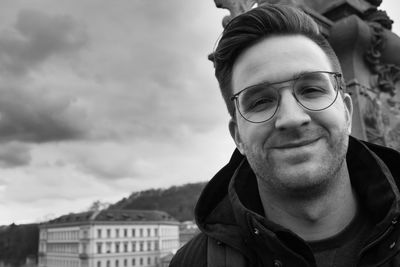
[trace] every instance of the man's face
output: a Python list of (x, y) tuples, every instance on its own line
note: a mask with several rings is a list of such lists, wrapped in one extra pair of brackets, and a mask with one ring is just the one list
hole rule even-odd
[[(340, 94), (334, 104), (323, 111), (307, 111), (298, 104), (292, 93), (292, 82), (286, 82), (279, 85), (280, 98), (279, 109), (271, 120), (261, 123), (252, 123), (244, 120), (237, 111), (229, 126), (231, 134), (240, 152), (246, 156), (260, 183), (268, 189), (276, 193), (280, 192), (295, 193), (307, 192), (328, 183), (345, 167), (344, 162), (351, 125), (351, 117), (352, 109), (351, 98), (346, 94), (343, 98)], [(329, 59), (320, 47), (308, 38), (298, 35), (270, 37), (245, 50), (236, 61), (233, 67), (232, 80), (233, 94), (247, 87), (265, 82), (278, 82), (288, 80), (303, 72), (324, 71), (333, 71)]]

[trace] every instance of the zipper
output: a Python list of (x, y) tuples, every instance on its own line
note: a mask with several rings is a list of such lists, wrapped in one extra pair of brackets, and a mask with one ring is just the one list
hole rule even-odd
[(397, 222), (397, 218), (394, 218), (391, 223), (391, 225), (387, 228), (383, 234), (382, 234), (377, 238), (370, 243), (361, 250), (360, 255), (361, 255), (366, 251), (377, 244), (378, 243), (390, 233), (392, 232), (394, 228), (398, 221)]

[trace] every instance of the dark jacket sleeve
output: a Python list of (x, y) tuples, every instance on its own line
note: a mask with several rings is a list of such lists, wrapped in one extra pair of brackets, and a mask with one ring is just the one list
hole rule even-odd
[(207, 237), (204, 233), (200, 233), (192, 239), (180, 249), (177, 252), (171, 261), (169, 267), (207, 267)]

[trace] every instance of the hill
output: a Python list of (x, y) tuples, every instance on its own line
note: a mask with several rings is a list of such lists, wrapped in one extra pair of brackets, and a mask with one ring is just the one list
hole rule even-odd
[[(206, 183), (193, 183), (180, 186), (173, 186), (167, 189), (152, 189), (133, 193), (129, 196), (110, 206), (108, 209), (125, 209), (148, 210), (159, 210), (167, 212), (176, 219), (180, 221), (194, 220), (193, 211), (198, 198)], [(18, 225), (12, 224), (8, 226), (0, 226), (0, 267), (2, 260), (14, 266), (21, 266), (27, 257), (36, 257), (38, 249), (39, 229), (39, 224), (34, 224)], [(101, 209), (101, 201), (97, 201), (90, 208)]]
[(179, 186), (173, 186), (167, 189), (152, 189), (133, 193), (127, 198), (125, 198), (110, 206), (109, 209), (127, 209), (160, 210), (168, 213), (179, 221), (194, 220), (194, 208), (200, 194), (206, 183), (202, 182), (200, 183), (192, 183)]

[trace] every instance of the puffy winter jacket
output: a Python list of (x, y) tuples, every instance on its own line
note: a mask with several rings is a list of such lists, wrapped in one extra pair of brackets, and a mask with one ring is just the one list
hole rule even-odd
[[(233, 154), (229, 163), (221, 169), (207, 185), (201, 194), (195, 210), (196, 221), (200, 229), (201, 233), (190, 241), (176, 253), (170, 264), (171, 267), (207, 267), (207, 239), (211, 238), (217, 241), (220, 246), (226, 246), (242, 255), (246, 262), (245, 266), (281, 267), (288, 266), (304, 267), (309, 266), (316, 266), (313, 254), (309, 246), (299, 237), (292, 232), (266, 219), (263, 215), (263, 209), (259, 196), (255, 177), (244, 157), (236, 150)], [(352, 185), (358, 195), (360, 201), (365, 208), (369, 217), (374, 224), (374, 228), (358, 256), (358, 266), (367, 266), (400, 267), (400, 196), (398, 188), (400, 181), (400, 153), (395, 150), (361, 141), (350, 136), (348, 152), (346, 158)], [(236, 181), (235, 177), (246, 175), (245, 183)]]

